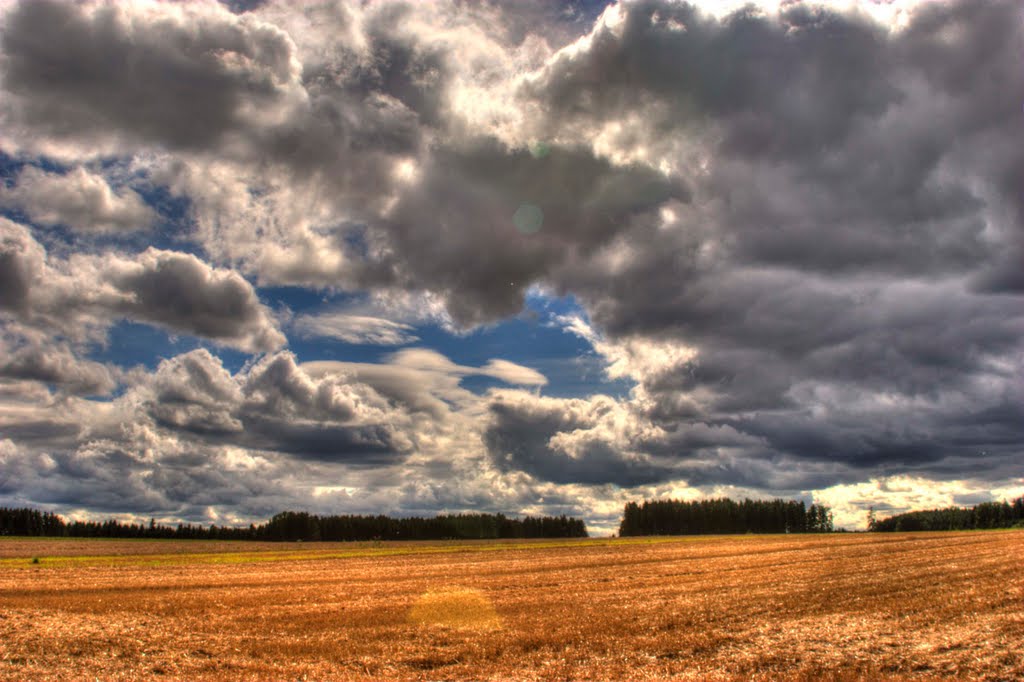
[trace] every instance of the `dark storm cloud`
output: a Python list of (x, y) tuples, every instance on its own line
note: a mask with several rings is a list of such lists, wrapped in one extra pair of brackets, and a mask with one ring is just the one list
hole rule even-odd
[[(577, 18), (595, 16), (589, 4), (562, 8), (532, 1), (511, 5), (386, 3), (289, 7), (272, 3), (188, 4), (12, 3), (1, 28), (4, 134), (26, 150), (55, 148), (84, 162), (90, 154), (162, 154), (154, 179), (190, 202), (197, 252), (258, 282), (431, 295), (460, 327), (492, 322), (520, 312), (530, 286), (575, 297), (585, 309), (596, 353), (636, 386), (628, 397), (559, 401), (524, 392), (477, 400), (459, 387), (459, 376), (489, 373), (418, 355), (378, 364), (300, 363), (288, 354), (271, 355), (232, 375), (209, 353), (175, 357), (129, 391), (147, 427), (202, 454), (220, 447), (281, 454), (300, 471), (329, 462), (377, 467), (389, 476), (428, 440), (476, 453), (438, 461), (409, 487), (436, 500), (481, 500), (455, 480), (476, 466), (531, 485), (637, 485), (674, 481), (798, 492), (885, 475), (995, 479), (1020, 475), (1024, 327), (1024, 192), (1022, 16), (1016, 1), (925, 3), (898, 29), (874, 23), (867, 15), (787, 2), (777, 14), (748, 7), (720, 19), (683, 2), (639, 0), (611, 8), (585, 39), (553, 55), (547, 51), (582, 34)], [(124, 317), (254, 352), (277, 350), (286, 340), (243, 276), (178, 252), (49, 254), (29, 229), (3, 222), (0, 246), (0, 310), (24, 326), (80, 340)], [(50, 358), (22, 349), (2, 366), (7, 378), (48, 383), (72, 394), (106, 384), (57, 339)], [(25, 211), (36, 222), (131, 227), (132, 210), (98, 211), (95, 188)], [(187, 454), (159, 480), (168, 500), (236, 504), (245, 487), (190, 476)], [(8, 419), (19, 439), (62, 446), (91, 431), (36, 414)], [(9, 204), (31, 208), (44, 193), (28, 185)], [(123, 463), (114, 446), (98, 459)], [(658, 356), (651, 343), (678, 351)], [(201, 498), (202, 486), (226, 492)]]
[[(578, 144), (538, 159), (491, 136), (468, 136), (451, 101), (453, 82), (475, 66), (463, 64), (450, 41), (435, 41), (422, 29), (423, 16), (413, 4), (387, 3), (363, 12), (360, 42), (350, 38), (351, 14), (304, 8), (312, 32), (321, 19), (341, 23), (339, 37), (299, 67), (295, 48), (285, 33), (247, 13), (239, 17), (208, 6), (146, 12), (116, 5), (73, 5), (46, 2), (18, 4), (8, 15), (4, 31), (5, 87), (12, 95), (10, 119), (40, 137), (87, 144), (91, 135), (124, 139), (135, 146), (180, 149), (245, 162), (275, 162), (291, 173), (290, 183), (310, 183), (349, 216), (367, 220), (374, 253), (353, 252), (346, 229), (335, 227), (323, 246), (348, 256), (344, 273), (297, 261), (273, 268), (265, 257), (260, 274), (273, 281), (330, 285), (340, 280), (364, 287), (397, 286), (443, 292), (459, 322), (469, 324), (498, 319), (521, 308), (523, 291), (558, 263), (592, 252), (637, 216), (670, 198), (687, 198), (681, 181), (640, 166), (615, 167)], [(465, 23), (451, 18), (447, 29), (465, 33), (458, 40), (475, 41), (484, 20), (538, 9), (500, 10), (475, 9)], [(539, 234), (527, 239), (516, 231), (512, 216), (526, 203), (544, 213)], [(408, 186), (395, 183), (395, 164), (404, 159), (412, 162), (419, 180)], [(59, 24), (65, 39), (59, 42), (48, 35)], [(146, 103), (141, 107), (127, 107), (128, 100)], [(50, 69), (61, 77), (48, 79)]]
[(356, 70), (350, 83), (353, 95), (362, 90), (366, 93), (381, 93), (394, 98), (415, 113), (420, 123), (433, 127), (440, 125), (444, 107), (445, 87), (450, 79), (448, 54), (440, 48), (416, 45), (394, 31), (412, 11), (411, 5), (397, 4), (383, 6), (379, 13), (372, 15), (365, 30), (371, 46), (371, 54), (366, 67)]
[[(470, 139), (455, 149), (436, 151), (422, 169), (422, 180), (403, 195), (386, 220), (389, 236), (398, 261), (394, 268), (412, 287), (426, 283), (432, 289), (446, 293), (449, 311), (459, 323), (472, 325), (519, 312), (528, 285), (566, 262), (589, 257), (635, 220), (669, 199), (686, 200), (689, 192), (680, 181), (638, 165), (616, 166), (581, 148), (552, 148), (541, 156), (524, 149), (509, 149), (495, 139)], [(527, 204), (540, 215), (536, 229), (524, 229), (515, 222), (516, 211)]]
[(4, 59), (3, 83), (6, 90), (18, 97), (18, 119), (58, 137), (78, 137), (91, 133), (149, 141), (172, 148), (206, 150), (243, 126), (254, 111), (279, 104), (293, 78), (292, 45), (285, 34), (274, 27), (244, 18), (232, 22), (230, 15), (207, 6), (201, 11), (188, 12), (185, 8), (166, 8), (166, 12), (134, 13), (131, 7), (112, 4), (96, 7), (88, 4), (36, 0), (20, 3), (7, 16), (0, 37)]
[[(656, 146), (689, 138), (702, 139), (709, 169), (694, 192), (702, 199), (720, 201), (714, 217), (723, 232), (718, 235), (736, 261), (829, 273), (917, 275), (970, 271), (992, 257), (998, 247), (985, 232), (985, 202), (974, 179), (993, 182), (1009, 168), (1024, 168), (1020, 152), (1007, 152), (1000, 145), (1019, 125), (1024, 78), (1016, 64), (1020, 22), (1015, 2), (989, 3), (977, 22), (959, 26), (968, 19), (960, 5), (928, 9), (906, 32), (890, 35), (862, 19), (797, 4), (776, 17), (745, 11), (719, 21), (684, 3), (636, 2), (623, 5), (621, 23), (597, 28), (587, 49), (557, 58), (527, 90), (548, 113), (551, 129), (619, 121), (631, 113), (641, 116), (639, 142)], [(1001, 74), (986, 88), (967, 81), (936, 81), (935, 65), (966, 60), (976, 72)], [(955, 40), (937, 40), (920, 26), (936, 23), (943, 13), (960, 16), (943, 30), (955, 31)], [(982, 177), (966, 177), (953, 167), (969, 166)], [(1000, 201), (1019, 202), (1018, 189), (1001, 196)]]
[[(997, 297), (974, 297), (959, 284), (894, 283), (876, 290), (873, 285), (855, 284), (846, 289), (789, 274), (737, 272), (700, 278), (674, 295), (666, 290), (653, 292), (646, 310), (638, 305), (632, 312), (644, 317), (628, 320), (628, 332), (644, 329), (696, 343), (702, 350), (693, 362), (651, 376), (642, 383), (652, 393), (704, 389), (737, 397), (746, 393), (756, 402), (749, 405), (712, 406), (712, 410), (727, 411), (787, 405), (786, 391), (799, 380), (836, 380), (868, 390), (893, 390), (906, 395), (927, 395), (938, 390), (963, 389), (975, 376), (986, 371), (993, 357), (1011, 356), (1018, 347), (1024, 321), (1021, 303)], [(598, 306), (599, 315), (616, 315), (623, 322), (628, 311)]]
[(250, 12), (236, 14), (212, 4), (129, 5), (114, 3), (67, 3), (46, 1), (17, 3), (8, 14), (0, 34), (7, 121), (28, 133), (17, 142), (54, 141), (88, 149), (91, 143), (126, 151), (165, 150), (184, 154), (193, 159), (226, 160), (289, 172), (291, 183), (330, 184), (324, 192), (358, 216), (386, 199), (395, 157), (417, 156), (423, 138), (421, 125), (438, 123), (449, 56), (411, 43), (393, 32), (408, 11), (398, 4), (387, 4), (367, 20), (368, 54), (348, 42), (350, 12), (344, 8), (309, 7), (292, 8), (297, 17), (309, 12), (312, 32), (323, 11), (332, 25), (331, 44), (306, 65), (299, 62), (294, 37)]
[(489, 403), (489, 420), (484, 435), (484, 441), (492, 460), (500, 469), (524, 471), (539, 479), (559, 483), (599, 484), (612, 482), (626, 486), (646, 484), (674, 477), (679, 471), (662, 465), (641, 454), (623, 452), (623, 445), (602, 434), (592, 438), (584, 437), (569, 445), (571, 449), (555, 446), (551, 439), (558, 434), (577, 434), (599, 426), (608, 411), (614, 408), (610, 400), (594, 404), (586, 401), (532, 400), (525, 394), (501, 396)]
[[(984, 408), (960, 404), (948, 405), (932, 404), (925, 407), (900, 405), (887, 409), (882, 405), (846, 406), (820, 414), (763, 414), (727, 420), (738, 431), (763, 438), (773, 451), (786, 453), (794, 458), (813, 461), (825, 460), (877, 475), (891, 475), (907, 471), (917, 471), (932, 475), (949, 475), (951, 469), (966, 475), (983, 468), (1005, 476), (1008, 465), (1019, 458), (1020, 445), (1024, 438), (1024, 410), (1021, 406), (1022, 395), (1018, 389), (1015, 395), (990, 398)], [(854, 470), (845, 475), (850, 480), (857, 478)]]
[(234, 13), (241, 13), (251, 11), (257, 9), (263, 5), (266, 4), (267, 0), (218, 0)]
[[(1018, 62), (1023, 37), (1018, 3), (956, 4), (933, 4), (916, 12), (907, 30), (889, 33), (859, 17), (796, 5), (775, 16), (745, 10), (719, 21), (685, 4), (638, 2), (621, 5), (621, 20), (597, 28), (584, 48), (558, 56), (526, 90), (546, 110), (551, 130), (607, 124), (646, 111), (633, 137), (670, 155), (678, 140), (701, 139), (707, 167), (679, 169), (692, 185), (692, 203), (674, 208), (667, 227), (639, 222), (618, 237), (629, 258), (571, 264), (552, 275), (559, 288), (581, 295), (596, 326), (614, 339), (654, 337), (696, 348), (693, 361), (638, 377), (643, 399), (636, 409), (659, 426), (682, 433), (705, 422), (727, 425), (763, 443), (716, 474), (717, 481), (748, 485), (772, 479), (756, 462), (780, 456), (799, 469), (818, 461), (838, 464), (818, 484), (911, 470), (945, 476), (987, 468), (1004, 473), (1006, 457), (1019, 452), (1024, 434), (1008, 422), (983, 419), (989, 409), (999, 415), (1021, 379), (1020, 346), (1024, 333), (1024, 302), (1015, 293), (1020, 270), (1021, 189), (1024, 153), (1015, 141), (1019, 133), (1024, 77)], [(691, 474), (691, 481), (709, 480), (706, 472)]]
[(723, 149), (742, 155), (764, 155), (780, 158), (804, 156), (844, 136), (860, 116), (880, 113), (897, 93), (879, 73), (887, 68), (885, 32), (867, 22), (796, 4), (776, 20), (752, 9), (739, 11), (721, 22), (691, 5), (656, 0), (621, 4), (622, 22), (616, 26), (598, 25), (585, 52), (560, 56), (549, 67), (535, 94), (549, 109), (555, 126), (576, 123), (581, 116), (598, 120), (614, 119), (624, 111), (659, 101), (671, 105), (671, 114), (654, 123), (670, 127), (700, 120), (729, 121), (736, 126), (722, 138)]
[(385, 425), (351, 426), (336, 426), (282, 419), (270, 416), (252, 415), (244, 419), (245, 426), (252, 437), (247, 444), (294, 455), (301, 459), (345, 463), (359, 467), (380, 467), (401, 461), (405, 455), (396, 444), (391, 429)]
[(42, 267), (45, 254), (43, 247), (31, 237), (27, 230), (0, 217), (0, 309), (11, 311), (23, 315), (27, 313), (29, 308), (29, 296), (33, 281)]
[(1024, 247), (1016, 248), (1011, 246), (1008, 252), (999, 257), (990, 267), (980, 272), (974, 279), (972, 283), (979, 293), (986, 293), (1019, 295), (1024, 294)]
[(14, 422), (4, 424), (3, 431), (5, 437), (21, 443), (32, 444), (38, 442), (48, 445), (73, 443), (83, 430), (80, 425), (57, 420), (39, 419), (22, 419)]
[[(977, 297), (962, 282), (893, 284), (865, 293), (859, 285), (831, 291), (796, 277), (787, 287), (771, 277), (755, 277), (758, 287), (731, 289), (724, 280), (692, 297), (656, 291), (651, 298), (666, 313), (659, 318), (643, 317), (646, 326), (629, 326), (631, 335), (655, 330), (663, 339), (679, 338), (698, 348), (692, 360), (639, 377), (636, 418), (684, 435), (707, 424), (723, 425), (761, 442), (758, 446), (748, 444), (726, 469), (700, 470), (683, 474), (692, 484), (708, 480), (756, 487), (757, 475), (765, 484), (779, 477), (757, 464), (766, 458), (784, 457), (795, 481), (804, 470), (820, 485), (909, 471), (941, 476), (985, 470), (1003, 475), (1024, 441), (1024, 421), (1012, 407), (1022, 402), (1019, 351), (1024, 332), (1024, 304), (1007, 296)], [(638, 450), (684, 461), (692, 451), (685, 441), (657, 439), (635, 445)], [(807, 467), (818, 461), (837, 465), (823, 474)], [(731, 447), (729, 439), (713, 436), (707, 446)], [(608, 310), (596, 305), (597, 319)]]
[(16, 250), (5, 243), (4, 249), (0, 254), (0, 308), (21, 312), (25, 310), (29, 292), (30, 276), (27, 270), (27, 265)]

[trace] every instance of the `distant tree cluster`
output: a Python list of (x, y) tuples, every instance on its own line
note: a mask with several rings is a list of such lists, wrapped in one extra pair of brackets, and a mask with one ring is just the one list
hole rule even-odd
[(798, 533), (831, 532), (833, 528), (832, 514), (827, 506), (814, 504), (807, 507), (804, 502), (778, 499), (768, 500), (745, 500), (738, 502), (726, 498), (690, 501), (672, 500), (645, 501), (641, 504), (630, 502), (626, 504), (619, 532), (620, 536), (760, 533)]
[(453, 539), (588, 537), (583, 520), (566, 517), (529, 517), (515, 519), (499, 514), (473, 514), (443, 515), (431, 518), (393, 518), (385, 516), (319, 516), (303, 512), (281, 512), (265, 523), (246, 527), (208, 526), (185, 524), (174, 526), (158, 524), (153, 520), (146, 524), (125, 523), (110, 519), (102, 522), (86, 521), (66, 522), (58, 515), (29, 508), (0, 508), (0, 535), (74, 537), (253, 540), (412, 540)]
[(1005, 528), (1024, 525), (1024, 496), (1009, 502), (988, 502), (979, 504), (973, 507), (953, 507), (903, 513), (879, 520), (872, 513), (869, 518), (869, 530), (879, 532), (958, 530)]
[(126, 523), (111, 519), (102, 522), (90, 521), (76, 521), (68, 522), (56, 514), (29, 508), (0, 508), (0, 535), (63, 537), (149, 538), (180, 539), (260, 539), (260, 529), (266, 526), (232, 527), (211, 525), (207, 526), (187, 524), (173, 526), (158, 524), (152, 518), (148, 524)]
[(588, 533), (583, 520), (566, 517), (528, 517), (521, 519), (509, 518), (501, 514), (472, 514), (442, 515), (430, 518), (394, 518), (386, 516), (319, 516), (301, 512), (284, 512), (273, 517), (266, 527), (266, 538), (272, 540), (320, 540), (341, 541), (383, 539), (391, 540), (474, 539), (587, 537)]
[(66, 535), (66, 525), (62, 518), (55, 514), (28, 508), (0, 508), (0, 535), (43, 536), (59, 536)]

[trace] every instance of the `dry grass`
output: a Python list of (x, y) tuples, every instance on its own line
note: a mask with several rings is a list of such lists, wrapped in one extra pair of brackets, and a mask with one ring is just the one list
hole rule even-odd
[[(559, 680), (575, 679), (788, 680), (1024, 680), (1024, 531), (943, 534), (727, 537), (645, 542), (508, 543), (498, 550), (486, 542), (450, 549), (448, 544), (359, 548), (370, 556), (338, 556), (351, 546), (260, 546), (195, 542), (66, 544), (29, 540), (0, 540), (0, 550), (10, 563), (0, 567), (0, 679), (107, 680), (187, 679), (192, 680), (474, 679)], [(202, 549), (237, 558), (225, 563), (192, 562)], [(61, 564), (53, 556), (73, 546), (83, 561)], [(146, 554), (179, 559), (153, 565)], [(121, 557), (115, 566), (104, 562), (113, 554)], [(274, 560), (255, 559), (268, 551)]]

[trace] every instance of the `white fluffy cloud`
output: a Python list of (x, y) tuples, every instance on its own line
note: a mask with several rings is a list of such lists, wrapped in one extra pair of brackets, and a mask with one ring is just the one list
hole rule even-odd
[(65, 225), (79, 231), (103, 233), (144, 230), (150, 227), (156, 218), (154, 211), (131, 189), (113, 190), (104, 178), (79, 167), (63, 175), (48, 172), (28, 166), (19, 174), (13, 187), (0, 190), (0, 203), (21, 209), (34, 222), (45, 225)]
[(883, 478), (874, 478), (864, 482), (833, 486), (817, 492), (815, 497), (832, 508), (837, 526), (858, 529), (866, 528), (868, 513), (873, 510), (878, 519), (913, 510), (934, 509), (970, 505), (1004, 499), (1012, 499), (1024, 494), (1021, 485), (1024, 481), (1018, 481), (1000, 490), (994, 490), (986, 483), (968, 479), (938, 481), (911, 475), (899, 475)]
[(0, 281), (0, 308), (25, 324), (57, 331), (74, 339), (95, 338), (117, 319), (130, 319), (210, 339), (251, 352), (276, 349), (286, 342), (268, 309), (261, 304), (252, 286), (234, 271), (212, 267), (190, 254), (150, 248), (134, 257), (114, 252), (99, 254), (73, 254), (66, 258), (51, 257), (25, 226), (0, 218), (0, 262), (5, 266)]
[(510, 512), (535, 504), (534, 489), (545, 488), (551, 503), (542, 508), (580, 513), (579, 501), (563, 499), (552, 486), (515, 472), (505, 475), (491, 467), (480, 446), (479, 419), (484, 399), (459, 386), (462, 378), (474, 374), (494, 374), (532, 384), (538, 378), (525, 368), (509, 363), (474, 368), (458, 365), (433, 351), (407, 350), (380, 364), (336, 363), (299, 364), (290, 352), (273, 353), (233, 374), (211, 352), (201, 349), (164, 360), (152, 373), (138, 370), (125, 377), (125, 393), (106, 403), (22, 390), (0, 381), (0, 427), (14, 439), (3, 443), (4, 476), (0, 481), (0, 498), (122, 514), (201, 518), (212, 505), (225, 518), (251, 520), (295, 505), (327, 511), (432, 513), (442, 509), (500, 508)]

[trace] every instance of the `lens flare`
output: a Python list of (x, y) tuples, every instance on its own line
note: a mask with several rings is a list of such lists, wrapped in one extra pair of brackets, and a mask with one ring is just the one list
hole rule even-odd
[(532, 234), (537, 232), (541, 229), (544, 219), (544, 215), (542, 209), (534, 204), (524, 203), (518, 207), (513, 216), (513, 221), (517, 229), (524, 234)]
[(417, 625), (449, 627), (459, 629), (494, 630), (500, 628), (500, 620), (489, 598), (480, 590), (454, 587), (428, 591), (422, 595), (411, 608), (407, 618), (409, 622)]

